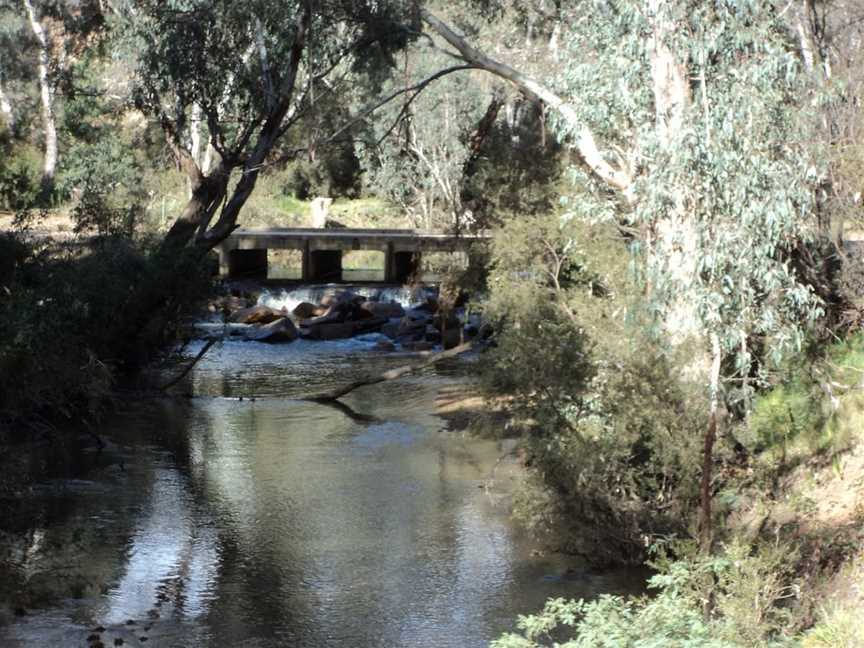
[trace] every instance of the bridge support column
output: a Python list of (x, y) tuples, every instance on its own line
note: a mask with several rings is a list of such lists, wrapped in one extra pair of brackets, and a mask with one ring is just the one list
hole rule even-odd
[(395, 283), (404, 284), (416, 273), (420, 265), (420, 253), (411, 251), (394, 251), (392, 243), (388, 245), (385, 257), (385, 281), (389, 283)]
[(267, 279), (268, 261), (267, 249), (255, 249), (247, 250), (236, 249), (225, 251), (220, 249), (220, 274), (229, 278)]
[(304, 267), (305, 279), (312, 281), (339, 281), (342, 277), (342, 250), (312, 250), (304, 253)]

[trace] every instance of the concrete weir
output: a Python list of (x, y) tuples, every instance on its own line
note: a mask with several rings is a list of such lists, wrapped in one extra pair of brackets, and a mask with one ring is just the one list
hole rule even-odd
[(263, 279), (267, 277), (268, 262), (267, 251), (271, 249), (302, 250), (302, 281), (340, 281), (342, 276), (342, 255), (344, 251), (371, 250), (385, 252), (385, 283), (403, 283), (418, 269), (422, 253), (467, 251), (474, 243), (485, 241), (489, 238), (481, 235), (455, 235), (404, 229), (322, 229), (268, 228), (264, 229), (238, 229), (219, 245), (220, 275), (227, 278), (248, 278)]

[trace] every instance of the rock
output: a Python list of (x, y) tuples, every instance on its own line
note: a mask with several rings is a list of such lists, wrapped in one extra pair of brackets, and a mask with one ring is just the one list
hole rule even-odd
[(462, 327), (446, 328), (442, 336), (442, 345), (445, 351), (446, 350), (456, 347), (463, 343)]
[(425, 331), (429, 318), (422, 314), (418, 314), (414, 312), (410, 312), (400, 321), (397, 335), (415, 334), (421, 334)]
[(354, 334), (355, 330), (354, 323), (348, 322), (312, 323), (304, 322), (301, 328), (301, 333), (302, 337), (316, 340), (328, 340), (348, 338)]
[(307, 302), (300, 302), (291, 312), (292, 315), (299, 320), (303, 320), (322, 315), (326, 312), (326, 308)]
[(211, 312), (221, 312), (228, 314), (250, 306), (249, 300), (243, 297), (234, 295), (229, 295), (217, 298), (210, 302), (208, 309)]
[(299, 326), (302, 328), (311, 328), (327, 324), (344, 323), (344, 316), (339, 307), (332, 307), (323, 315), (299, 321)]
[(427, 325), (423, 337), (425, 340), (436, 344), (441, 341), (441, 334), (440, 330), (435, 327), (431, 325)]
[(408, 342), (402, 345), (404, 349), (412, 351), (429, 351), (434, 348), (434, 344), (430, 342), (423, 340)]
[(341, 303), (351, 302), (357, 299), (358, 297), (362, 300), (363, 298), (348, 290), (342, 290), (329, 295), (325, 295), (321, 300), (320, 305), (326, 308)]
[(423, 304), (414, 307), (412, 310), (423, 311), (434, 314), (439, 310), (438, 300), (435, 297), (429, 296)]
[(384, 325), (388, 324), (389, 320), (383, 317), (371, 317), (366, 319), (354, 322), (354, 334), (366, 333), (374, 331), (379, 331)]
[(387, 352), (392, 352), (396, 350), (395, 346), (392, 341), (386, 340), (380, 340), (374, 345), (374, 350), (378, 351)]
[(250, 324), (269, 324), (285, 317), (286, 314), (266, 306), (260, 305), (242, 309), (232, 314), (229, 318), (229, 322), (233, 323)]
[(273, 343), (280, 343), (291, 342), (295, 340), (299, 337), (299, 333), (293, 322), (288, 317), (283, 317), (273, 322), (246, 330), (245, 335), (245, 340)]
[(381, 329), (381, 333), (392, 339), (396, 339), (399, 334), (400, 322), (389, 322), (383, 325)]
[(366, 301), (361, 304), (361, 309), (368, 312), (377, 317), (396, 318), (400, 318), (405, 316), (405, 310), (401, 305), (395, 302), (382, 302)]

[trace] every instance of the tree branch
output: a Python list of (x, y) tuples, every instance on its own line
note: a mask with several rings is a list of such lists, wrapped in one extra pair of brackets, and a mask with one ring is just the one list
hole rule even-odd
[(469, 44), (464, 38), (456, 33), (446, 24), (426, 9), (421, 9), (421, 17), (426, 24), (459, 52), (461, 58), (475, 68), (489, 72), (512, 83), (536, 100), (541, 101), (554, 109), (560, 114), (575, 137), (576, 150), (590, 170), (599, 178), (612, 187), (623, 192), (628, 201), (632, 200), (632, 179), (626, 170), (613, 167), (604, 157), (591, 130), (582, 124), (576, 112), (566, 101), (544, 85), (508, 66), (489, 57)]
[(368, 376), (333, 390), (306, 397), (302, 400), (321, 402), (328, 402), (336, 400), (360, 387), (397, 379), (433, 365), (443, 360), (454, 357), (471, 350), (474, 346), (471, 341), (448, 350), (433, 354), (422, 362), (410, 365), (406, 365), (389, 370), (381, 374), (373, 376)]

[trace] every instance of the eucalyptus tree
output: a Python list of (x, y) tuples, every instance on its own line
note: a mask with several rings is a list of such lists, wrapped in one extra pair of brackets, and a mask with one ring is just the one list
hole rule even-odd
[(641, 252), (654, 310), (664, 315), (666, 330), (679, 340), (694, 333), (709, 351), (710, 425), (705, 432), (700, 525), (703, 547), (711, 543), (710, 485), (723, 366), (733, 365), (739, 382), (749, 380), (756, 343), (768, 349), (775, 360), (799, 346), (805, 327), (820, 314), (820, 302), (791, 267), (790, 252), (818, 235), (816, 196), (822, 172), (806, 142), (807, 120), (801, 117), (813, 100), (800, 43), (782, 10), (786, 4), (766, 0), (593, 0), (557, 3), (555, 55), (563, 61), (555, 75), (539, 80), (483, 52), (428, 9), (421, 14), (426, 25), (452, 48), (454, 57), (509, 81), (553, 110), (556, 132), (569, 143), (581, 161), (578, 180), (594, 189), (594, 199), (573, 209), (591, 218), (613, 218), (634, 237), (634, 250)]
[[(465, 170), (484, 137), (484, 106), (492, 95), (493, 120), (501, 104), (487, 81), (485, 88), (474, 76), (453, 74), (437, 80), (418, 94), (408, 95), (382, 108), (377, 119), (370, 125), (367, 136), (359, 140), (361, 156), (365, 163), (366, 181), (373, 189), (401, 207), (416, 227), (447, 228), (460, 231), (471, 224), (471, 212), (461, 201)], [(419, 83), (449, 69), (449, 62), (423, 40), (406, 50), (400, 70), (385, 84), (388, 90)]]
[[(238, 3), (215, 0), (141, 0), (121, 6), (118, 17), (127, 47), (136, 60), (135, 106), (158, 122), (178, 163), (189, 179), (191, 197), (165, 236), (161, 249), (169, 253), (186, 248), (203, 253), (228, 236), (238, 225), (238, 217), (264, 167), (281, 161), (273, 155), (284, 135), (327, 103), (322, 99), (356, 91), (361, 84), (379, 82), (381, 71), (392, 63), (392, 52), (403, 45), (410, 34), (408, 4), (370, 0), (349, 3), (334, 0), (273, 2), (266, 0)], [(198, 129), (203, 126), (216, 158), (208, 169), (194, 152), (200, 150)], [(346, 122), (318, 142), (349, 132), (352, 125)], [(293, 151), (283, 151), (282, 160), (290, 158)]]

